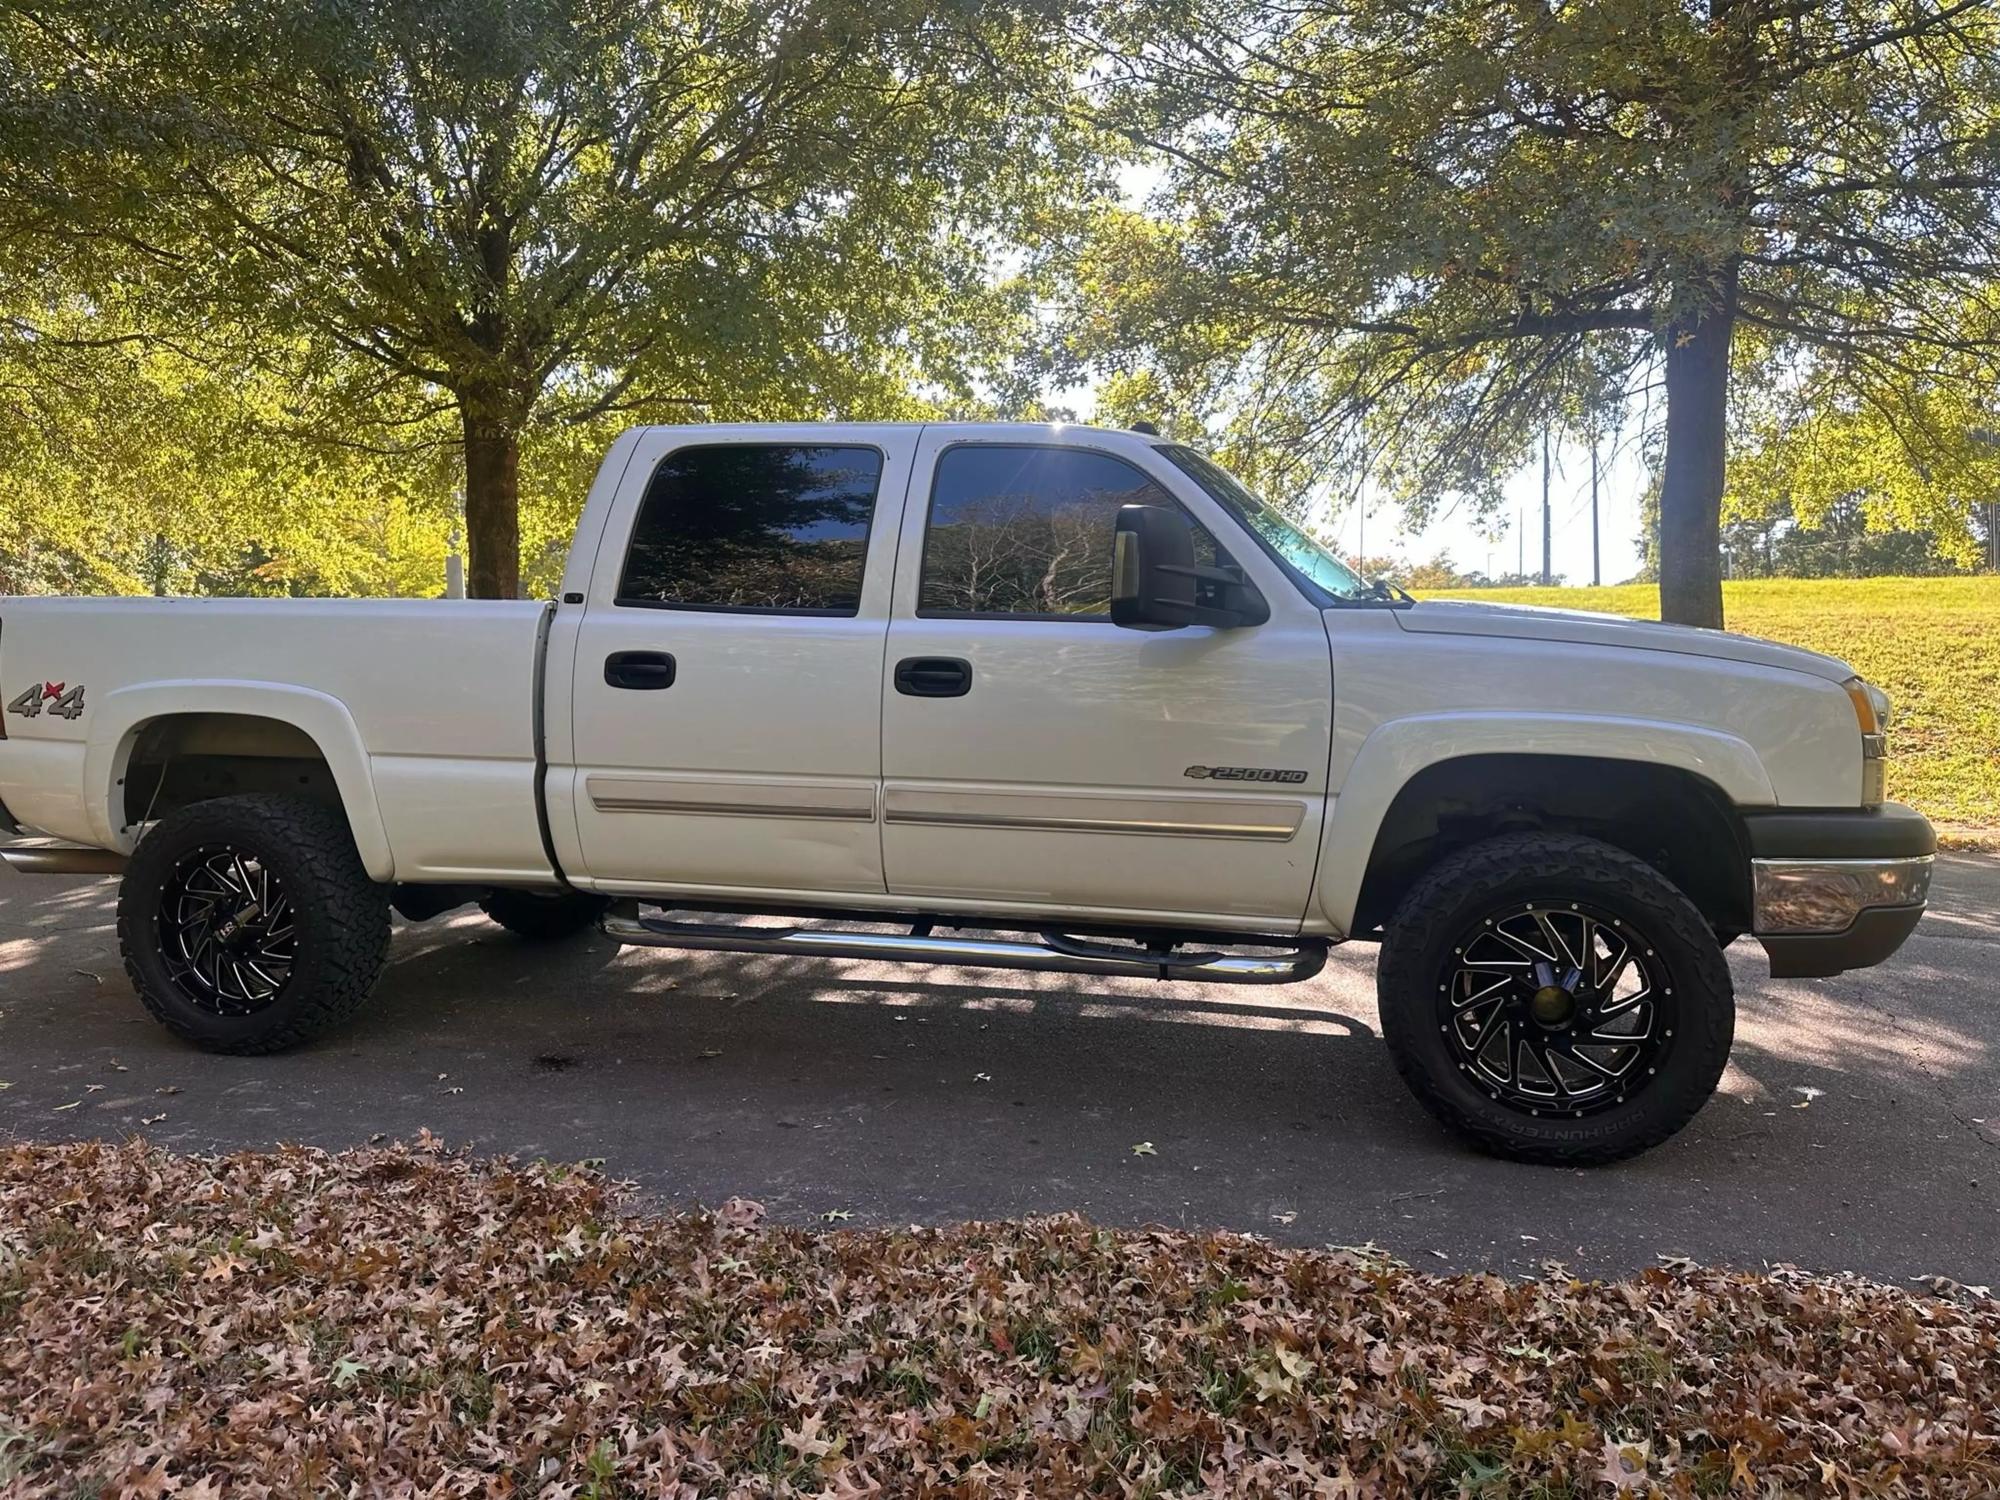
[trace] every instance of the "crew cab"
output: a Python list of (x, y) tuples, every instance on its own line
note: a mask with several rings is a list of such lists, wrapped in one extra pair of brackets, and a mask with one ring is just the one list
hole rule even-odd
[(585, 502), (554, 601), (0, 599), (0, 828), (37, 838), (4, 851), (18, 871), (122, 873), (118, 931), (137, 996), (175, 1034), (217, 1052), (274, 1053), (332, 1028), (364, 1000), (384, 964), (392, 908), (415, 921), (472, 901), (525, 938), (556, 938), (596, 925), (622, 943), (1245, 984), (1309, 979), (1335, 941), (1378, 940), (1382, 1030), (1401, 1074), (1437, 1118), (1485, 1150), (1546, 1162), (1606, 1161), (1663, 1141), (1698, 1111), (1724, 1070), (1734, 1022), (1726, 943), (1753, 934), (1777, 976), (1821, 976), (1887, 959), (1922, 915), (1936, 841), (1922, 816), (1882, 799), (1888, 700), (1837, 660), (1760, 640), (1593, 615), (1414, 600), (1360, 577), (1198, 451), (1152, 434), (1062, 424), (647, 426), (615, 441)]

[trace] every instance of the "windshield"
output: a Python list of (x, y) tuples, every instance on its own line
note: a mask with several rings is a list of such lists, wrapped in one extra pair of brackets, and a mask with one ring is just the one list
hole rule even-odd
[(1294, 575), (1325, 594), (1341, 599), (1358, 599), (1375, 592), (1356, 573), (1285, 516), (1262, 500), (1217, 464), (1191, 448), (1180, 445), (1157, 445), (1155, 450), (1196, 481), (1214, 499), (1244, 523), (1272, 555)]

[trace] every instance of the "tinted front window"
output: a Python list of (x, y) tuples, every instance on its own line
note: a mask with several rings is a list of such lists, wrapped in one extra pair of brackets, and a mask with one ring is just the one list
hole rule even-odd
[(947, 450), (938, 463), (931, 500), (919, 605), (923, 613), (1107, 615), (1109, 608), (1116, 513), (1124, 504), (1175, 505), (1171, 495), (1141, 472), (1118, 458), (1081, 449), (968, 445)]
[(858, 610), (868, 533), (881, 474), (882, 456), (873, 448), (793, 445), (718, 445), (685, 448), (668, 455), (654, 472), (644, 496), (617, 592), (619, 604), (853, 614)]
[(1294, 575), (1333, 598), (1361, 599), (1374, 593), (1361, 577), (1303, 530), (1213, 461), (1182, 445), (1155, 445), (1155, 450), (1200, 483), (1206, 492), (1263, 540), (1268, 550)]

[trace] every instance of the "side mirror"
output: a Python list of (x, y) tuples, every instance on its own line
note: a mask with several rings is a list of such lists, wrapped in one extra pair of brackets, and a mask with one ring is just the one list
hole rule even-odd
[(1123, 505), (1117, 514), (1110, 615), (1115, 626), (1136, 629), (1174, 629), (1197, 624), (1224, 628), (1260, 624), (1269, 619), (1269, 608), (1261, 595), (1233, 571), (1196, 565), (1192, 527), (1184, 514), (1170, 506)]

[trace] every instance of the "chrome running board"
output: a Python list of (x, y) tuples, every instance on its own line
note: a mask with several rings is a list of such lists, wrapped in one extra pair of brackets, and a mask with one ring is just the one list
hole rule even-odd
[(1326, 942), (1302, 938), (1287, 950), (1260, 955), (1181, 950), (1179, 946), (1149, 947), (1083, 940), (1053, 932), (1022, 940), (935, 936), (926, 921), (907, 934), (793, 927), (756, 927), (688, 922), (638, 914), (635, 904), (620, 902), (601, 920), (602, 931), (623, 944), (664, 948), (857, 959), (1242, 984), (1281, 984), (1310, 979), (1325, 965)]
[(21, 874), (54, 874), (111, 875), (121, 873), (127, 864), (127, 856), (115, 851), (77, 845), (46, 845), (0, 849), (0, 860)]

